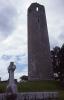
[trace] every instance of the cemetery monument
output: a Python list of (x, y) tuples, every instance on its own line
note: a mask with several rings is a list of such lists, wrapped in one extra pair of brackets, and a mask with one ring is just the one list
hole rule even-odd
[(16, 68), (15, 64), (13, 63), (15, 62), (10, 62), (10, 64), (8, 68), (9, 78), (9, 84), (8, 84), (6, 92), (8, 94), (6, 96), (7, 100), (9, 100), (10, 97), (11, 99), (10, 100), (14, 98), (14, 100), (16, 100), (17, 96), (17, 87), (14, 81), (14, 72)]

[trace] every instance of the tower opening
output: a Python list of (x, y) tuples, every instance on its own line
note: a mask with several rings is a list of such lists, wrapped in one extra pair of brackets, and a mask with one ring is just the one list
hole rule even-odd
[(37, 13), (39, 10), (39, 8), (37, 6), (36, 9)]

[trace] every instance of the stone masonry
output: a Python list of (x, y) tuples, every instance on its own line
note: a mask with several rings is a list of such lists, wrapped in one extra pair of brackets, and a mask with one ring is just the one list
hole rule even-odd
[(50, 74), (51, 76), (52, 67), (51, 69), (50, 54), (50, 48), (48, 34), (47, 26), (46, 17), (45, 10), (44, 6), (37, 3), (32, 3), (28, 9), (28, 79), (31, 80), (47, 80), (51, 79)]

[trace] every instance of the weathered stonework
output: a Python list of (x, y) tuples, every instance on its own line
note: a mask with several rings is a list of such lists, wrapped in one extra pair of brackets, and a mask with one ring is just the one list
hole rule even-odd
[(6, 92), (8, 96), (8, 94), (11, 94), (12, 95), (17, 93), (17, 87), (14, 81), (14, 72), (16, 68), (15, 64), (13, 63), (15, 62), (10, 62), (10, 64), (8, 68), (9, 78), (9, 84), (8, 84)]
[[(54, 100), (58, 100), (59, 94), (58, 92), (20, 92), (22, 93), (17, 93), (17, 99), (14, 99), (13, 96), (9, 99), (6, 99), (6, 93), (1, 93), (0, 96), (0, 100)], [(13, 99), (11, 99), (11, 98), (12, 98)]]
[(32, 3), (28, 9), (28, 79), (31, 80), (49, 80), (50, 78), (51, 69), (50, 56), (50, 51), (49, 40), (48, 35), (47, 24), (46, 19), (45, 10), (44, 6), (41, 5), (37, 3)]

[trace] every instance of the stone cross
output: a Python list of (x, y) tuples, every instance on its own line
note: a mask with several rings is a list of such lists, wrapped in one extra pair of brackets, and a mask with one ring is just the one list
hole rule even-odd
[(16, 68), (16, 65), (15, 67), (14, 62), (10, 62), (10, 64), (8, 68), (9, 78), (9, 82), (10, 86), (12, 84), (14, 84), (14, 72)]
[(14, 72), (16, 68), (15, 64), (13, 63), (15, 62), (10, 62), (10, 64), (8, 68), (9, 78), (9, 83), (7, 87), (7, 93), (16, 94), (17, 92), (17, 87), (14, 80)]

